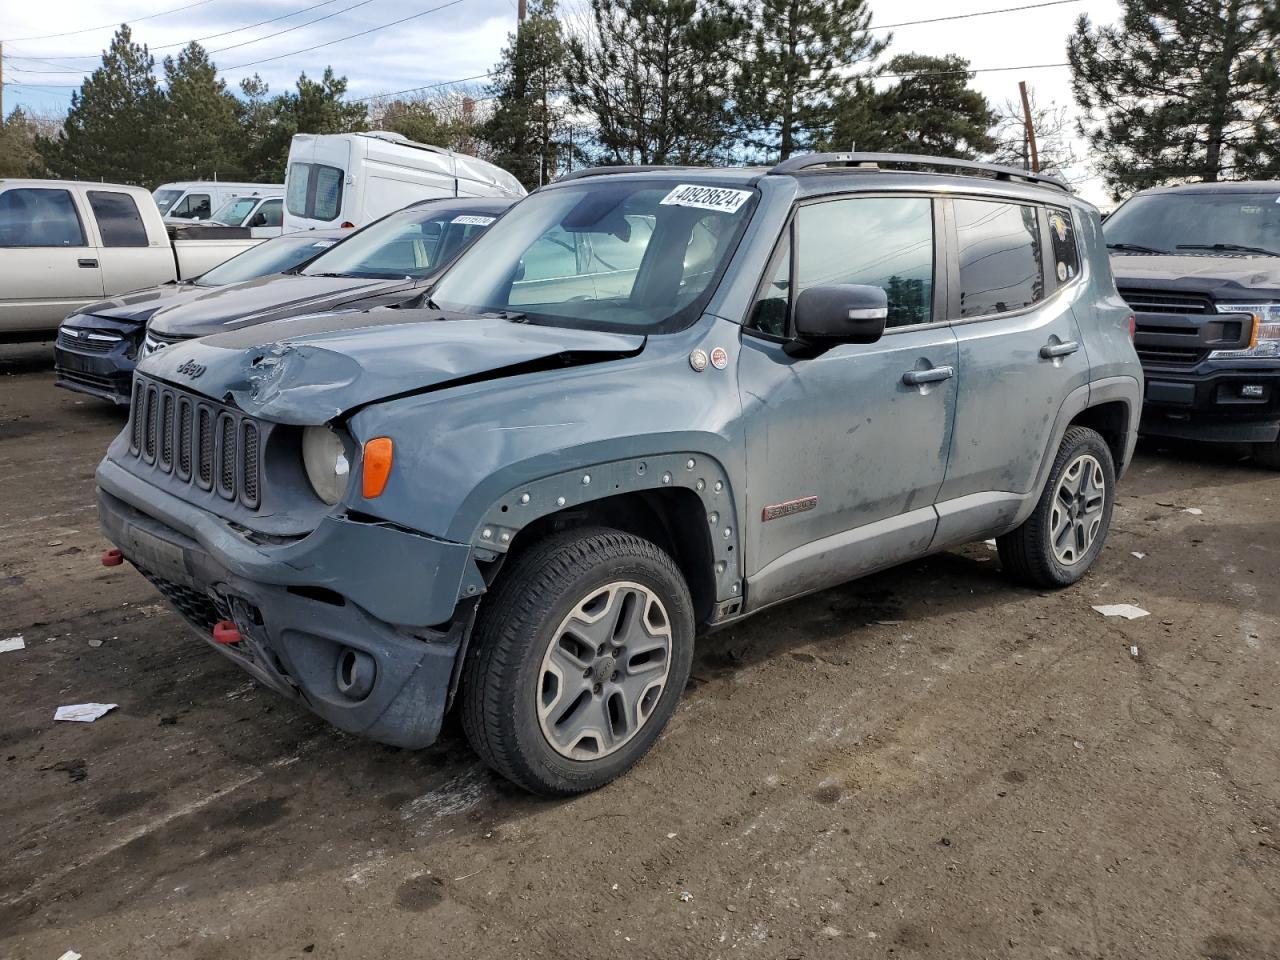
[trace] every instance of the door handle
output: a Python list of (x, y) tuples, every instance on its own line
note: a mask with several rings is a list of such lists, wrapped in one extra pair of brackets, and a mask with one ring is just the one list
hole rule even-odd
[(82, 268), (92, 269), (98, 267), (98, 261), (95, 259), (87, 258), (78, 259), (78, 266)]
[(1064, 342), (1048, 343), (1041, 347), (1039, 354), (1042, 359), (1051, 359), (1064, 357), (1073, 354), (1079, 350), (1079, 343), (1076, 341), (1062, 341)]
[(944, 381), (951, 378), (956, 374), (953, 366), (945, 365), (923, 370), (912, 370), (905, 373), (901, 379), (904, 384), (910, 386), (916, 386), (929, 383)]

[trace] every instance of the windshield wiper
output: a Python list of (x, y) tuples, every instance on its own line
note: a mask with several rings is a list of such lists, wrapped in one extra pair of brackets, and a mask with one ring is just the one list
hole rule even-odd
[(1128, 243), (1109, 243), (1106, 245), (1108, 250), (1117, 250), (1123, 252), (1130, 252), (1163, 255), (1167, 255), (1169, 251), (1162, 250), (1140, 244)]
[(1205, 250), (1231, 252), (1253, 253), (1280, 258), (1280, 253), (1265, 248), (1231, 243), (1215, 243), (1213, 244), (1179, 244), (1175, 249)]
[(495, 317), (515, 323), (526, 323), (529, 317), (526, 313), (502, 310), (488, 312), (486, 315)]
[(323, 273), (305, 274), (307, 276), (327, 278), (348, 278), (348, 274), (333, 272), (321, 272)]

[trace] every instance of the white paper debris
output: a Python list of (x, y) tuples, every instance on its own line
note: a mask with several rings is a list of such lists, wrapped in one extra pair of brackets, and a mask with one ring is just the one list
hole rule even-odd
[(21, 650), (25, 648), (25, 641), (23, 635), (18, 635), (0, 641), (0, 653)]
[(73, 950), (68, 950), (57, 959), (60, 960), (81, 960), (81, 955)]
[(682, 902), (691, 902), (693, 899), (693, 895), (688, 891), (682, 891), (679, 895), (679, 900)]
[(1188, 508), (1184, 508), (1183, 512), (1195, 516), (1199, 516), (1203, 514), (1203, 510), (1201, 508), (1192, 507)]
[(901, 620), (878, 620), (874, 622), (878, 625), (887, 626), (895, 626), (900, 625), (904, 622)]
[(1118, 616), (1131, 620), (1141, 618), (1149, 615), (1149, 611), (1132, 604), (1123, 603), (1123, 604), (1094, 605), (1092, 608), (1103, 616), (1110, 617)]
[(1130, 654), (1132, 658), (1137, 659), (1139, 656), (1139, 648), (1135, 645), (1131, 645), (1129, 649), (1130, 649)]
[(1135, 551), (1130, 553), (1134, 558), (1141, 560), (1146, 558), (1146, 554), (1142, 552)]
[(85, 704), (65, 705), (57, 708), (54, 719), (56, 720), (82, 722), (92, 722), (101, 717), (111, 710), (116, 708), (118, 704), (86, 703)]

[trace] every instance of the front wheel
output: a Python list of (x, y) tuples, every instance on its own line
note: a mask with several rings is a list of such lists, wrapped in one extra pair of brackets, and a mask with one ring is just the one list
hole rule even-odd
[(1109, 447), (1097, 432), (1089, 428), (1076, 426), (1068, 429), (1056, 455), (1047, 483), (1034, 512), (1021, 526), (996, 540), (1003, 567), (1011, 576), (1031, 586), (1053, 588), (1065, 587), (1078, 581), (1087, 572), (1102, 549), (1108, 532), (1114, 503), (1116, 482), (1114, 462)]
[(674, 710), (690, 671), (695, 617), (687, 585), (672, 558), (648, 540), (611, 529), (593, 528), (558, 534), (515, 557), (481, 607), (462, 676), (461, 715), (464, 731), (473, 748), (490, 767), (519, 785), (539, 794), (565, 796), (598, 788), (624, 773), (652, 747)]

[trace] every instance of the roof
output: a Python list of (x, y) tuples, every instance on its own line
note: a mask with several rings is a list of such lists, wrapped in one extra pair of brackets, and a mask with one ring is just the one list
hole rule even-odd
[(89, 181), (25, 178), (0, 178), (0, 186), (16, 186), (40, 188), (61, 188), (75, 186), (85, 186), (105, 190), (139, 191), (150, 196), (150, 191), (140, 186)]
[(1280, 180), (1271, 180), (1267, 181), (1236, 181), (1191, 183), (1149, 188), (1138, 192), (1133, 196), (1173, 193), (1267, 193), (1280, 192)]

